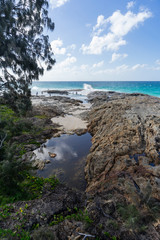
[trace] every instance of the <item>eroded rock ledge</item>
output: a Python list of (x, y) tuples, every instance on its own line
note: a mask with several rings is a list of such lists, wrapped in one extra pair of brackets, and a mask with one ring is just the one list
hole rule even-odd
[[(89, 119), (91, 119), (87, 130), (92, 134), (92, 146), (87, 159), (85, 170), (86, 177), (88, 184), (86, 192), (91, 200), (88, 205), (88, 208), (99, 225), (101, 222), (107, 230), (109, 221), (112, 220), (114, 225), (120, 226), (116, 235), (123, 239), (160, 239), (160, 223), (158, 214), (160, 210), (160, 118), (160, 99), (141, 94), (127, 94), (96, 92), (89, 96), (90, 101), (92, 102), (94, 107), (90, 113)], [(137, 213), (129, 212), (134, 205)], [(111, 228), (109, 230), (115, 234), (116, 231)], [(144, 224), (145, 231), (141, 228)], [(128, 212), (124, 213), (128, 208)]]

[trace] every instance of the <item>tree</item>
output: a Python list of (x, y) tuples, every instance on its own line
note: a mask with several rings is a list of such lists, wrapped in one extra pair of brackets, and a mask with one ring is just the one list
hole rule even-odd
[(0, 0), (0, 91), (2, 92), (6, 102), (16, 111), (24, 113), (31, 108), (30, 95), (31, 95), (30, 88), (33, 80), (38, 80), (40, 75), (43, 75), (44, 71), (44, 65), (46, 66), (46, 70), (50, 70), (55, 62), (49, 41), (49, 37), (43, 34), (45, 28), (50, 30), (54, 30), (54, 24), (48, 16), (48, 1), (44, 0)]

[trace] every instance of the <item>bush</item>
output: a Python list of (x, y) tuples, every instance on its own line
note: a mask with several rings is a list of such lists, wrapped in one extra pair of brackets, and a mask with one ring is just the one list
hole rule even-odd
[(21, 193), (20, 185), (21, 181), (22, 183), (26, 177), (27, 173), (33, 168), (30, 162), (23, 161), (17, 156), (14, 154), (18, 151), (16, 144), (12, 144), (11, 146), (7, 145), (7, 147), (5, 149), (4, 158), (0, 163), (0, 184), (1, 186), (0, 191), (1, 195), (14, 196), (15, 196), (16, 199), (16, 195)]

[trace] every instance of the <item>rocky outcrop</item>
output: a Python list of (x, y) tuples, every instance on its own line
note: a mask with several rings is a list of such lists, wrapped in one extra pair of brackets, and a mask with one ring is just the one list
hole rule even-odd
[(112, 222), (112, 226), (117, 226), (117, 231), (116, 235), (122, 239), (160, 239), (160, 215), (159, 217), (160, 209), (160, 99), (141, 94), (98, 93), (94, 93), (89, 97), (94, 107), (90, 113), (91, 120), (87, 130), (93, 135), (92, 144), (85, 168), (86, 179), (88, 183), (87, 190), (89, 201), (88, 206), (89, 212), (91, 212), (98, 224), (103, 223), (105, 229), (114, 234), (116, 231), (111, 228), (109, 223)]
[(51, 94), (55, 94), (64, 95), (68, 95), (69, 94), (68, 91), (62, 90), (45, 90), (47, 91), (43, 91), (42, 94), (46, 92), (46, 93)]
[[(27, 239), (34, 239), (32, 240), (41, 239), (48, 239), (63, 240), (68, 239), (66, 235), (70, 236), (75, 233), (75, 228), (80, 229), (79, 230), (83, 228), (83, 224), (79, 224), (73, 220), (66, 220), (61, 223), (62, 221), (60, 217), (64, 219), (66, 216), (70, 216), (76, 212), (75, 208), (76, 209), (80, 209), (84, 208), (85, 201), (84, 194), (70, 189), (64, 185), (58, 184), (53, 191), (50, 185), (46, 185), (43, 190), (41, 198), (30, 201), (24, 202), (19, 202), (9, 205), (11, 206), (7, 209), (7, 213), (5, 212), (4, 207), (0, 207), (1, 214), (0, 217), (0, 229), (9, 229), (13, 232), (16, 232), (18, 228), (22, 231), (27, 231), (31, 233), (31, 238), (24, 238)], [(4, 239), (23, 239), (18, 237), (10, 237)], [(53, 221), (57, 221), (57, 224), (52, 224)]]

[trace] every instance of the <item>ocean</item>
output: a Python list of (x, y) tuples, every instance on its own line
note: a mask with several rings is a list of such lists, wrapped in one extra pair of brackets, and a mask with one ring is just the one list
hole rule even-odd
[[(127, 93), (142, 93), (147, 94), (153, 96), (160, 97), (160, 81), (126, 81), (98, 81), (88, 82), (68, 81), (61, 82), (63, 81), (34, 81), (31, 88), (32, 95), (36, 94), (36, 93), (40, 95), (43, 91), (48, 90), (54, 89), (57, 90), (73, 90), (70, 94), (72, 98), (75, 94), (77, 98), (81, 97), (79, 95), (82, 97), (87, 95), (89, 92), (97, 90), (108, 91), (113, 91)], [(82, 89), (82, 91), (77, 94), (76, 89)]]

